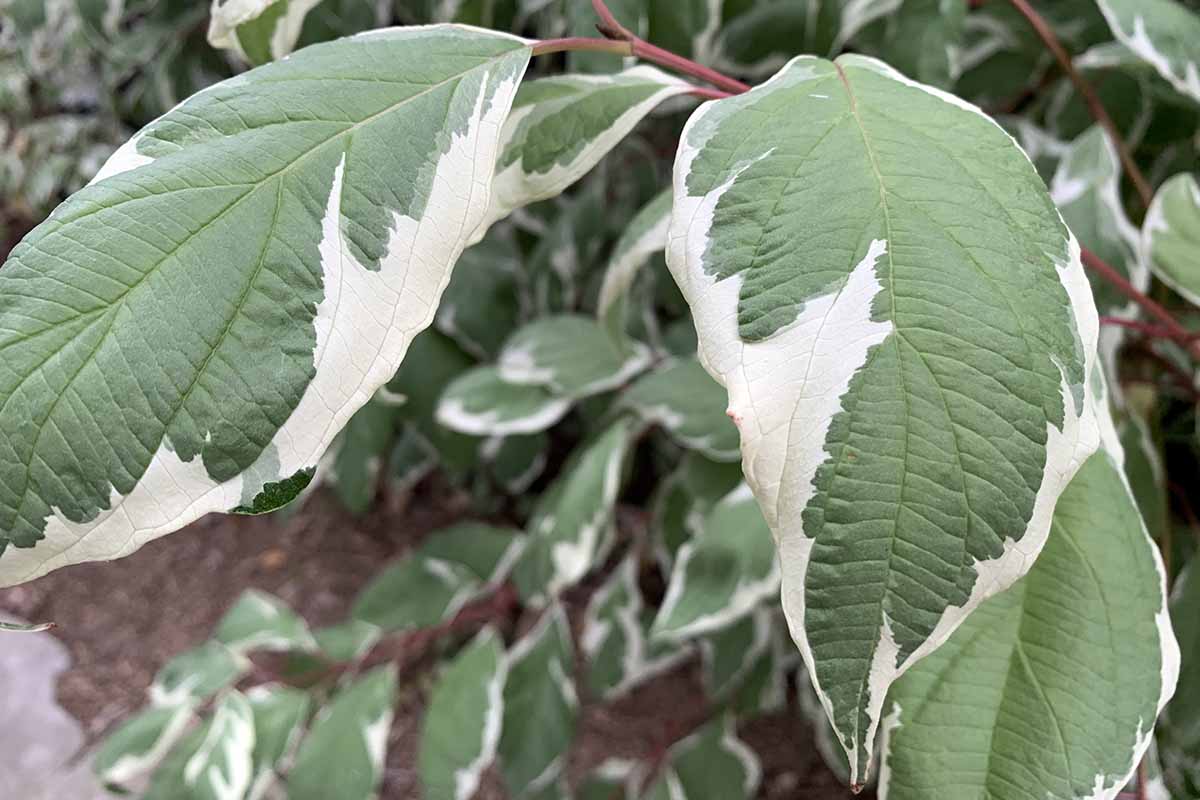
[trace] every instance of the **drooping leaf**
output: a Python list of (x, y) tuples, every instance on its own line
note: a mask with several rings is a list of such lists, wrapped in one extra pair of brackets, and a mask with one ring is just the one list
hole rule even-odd
[(486, 628), (446, 666), (434, 687), (424, 719), (418, 762), (418, 768), (426, 797), (450, 800), (468, 800), (477, 790), (483, 770), (494, 760), (500, 736), (504, 705), (503, 694), (507, 668), (502, 645), (494, 629)]
[(351, 417), (335, 443), (326, 479), (343, 505), (354, 514), (363, 514), (369, 509), (374, 499), (400, 410), (398, 402), (383, 395), (380, 391)]
[(578, 705), (572, 677), (574, 658), (571, 636), (565, 613), (560, 605), (554, 604), (543, 615), (542, 619), (512, 647), (505, 657), (507, 675), (503, 691), (503, 721), (498, 748), (500, 770), (511, 797), (518, 800), (554, 781), (565, 764), (565, 756), (576, 726)]
[(237, 681), (250, 666), (248, 660), (241, 654), (220, 641), (210, 640), (173, 658), (158, 671), (148, 691), (151, 701), (156, 706), (175, 707), (190, 701), (202, 701)]
[(628, 295), (638, 270), (652, 254), (665, 249), (668, 226), (673, 195), (668, 188), (662, 192), (638, 212), (628, 225), (614, 247), (600, 291), (597, 313), (611, 335), (618, 339), (624, 332), (627, 313)]
[(833, 63), (802, 56), (752, 92), (704, 105), (689, 121), (677, 160), (668, 263), (693, 310), (703, 365), (728, 390), (731, 413), (741, 432), (743, 469), (781, 548), (784, 610), (852, 763), (854, 783), (864, 782), (887, 685), (939, 644), (981, 601), (1017, 580), (1047, 536), (1054, 501), (1099, 438), (1087, 379), (1099, 328), (1079, 252), (1033, 167), (1002, 129), (962, 100), (907, 80), (879, 62), (850, 54)]
[(467, 352), (479, 359), (493, 360), (505, 339), (518, 327), (522, 312), (522, 289), (517, 278), (522, 268), (520, 251), (515, 242), (511, 226), (493, 225), (482, 240), (464, 251), (439, 304), (434, 325)]
[(667, 98), (686, 93), (691, 88), (686, 82), (643, 64), (613, 75), (561, 75), (528, 82), (520, 87), (502, 134), (503, 145), (497, 162), (488, 222), (508, 216), (513, 210), (559, 194), (594, 167), (604, 155), (613, 149), (642, 119)]
[(1151, 65), (1180, 92), (1200, 103), (1200, 14), (1175, 0), (1096, 0), (1114, 35), (1123, 44)]
[(475, 522), (464, 522), (433, 533), (413, 554), (402, 558), (376, 576), (360, 593), (351, 611), (352, 617), (387, 630), (395, 630), (432, 625), (449, 618), (474, 597), (499, 581), (510, 566), (521, 544), (521, 538), (516, 531)]
[(736, 735), (730, 717), (709, 724), (671, 748), (668, 764), (654, 784), (643, 797), (658, 800), (705, 800), (710, 797), (725, 800), (749, 800), (754, 796), (761, 778), (761, 766), (757, 757)]
[(648, 366), (651, 354), (644, 346), (632, 342), (627, 345), (612, 340), (596, 320), (582, 315), (564, 314), (542, 318), (518, 330), (504, 345), (498, 363), (500, 377), (506, 382), (542, 386), (557, 394), (573, 398), (580, 398), (611, 390), (623, 384)]
[(540, 498), (527, 528), (527, 543), (513, 570), (513, 577), (524, 599), (533, 599), (554, 594), (581, 578), (603, 554), (609, 543), (605, 541), (621, 484), (625, 457), (629, 448), (633, 425), (628, 419), (619, 419), (593, 441), (584, 447), (564, 473)]
[(332, 702), (318, 713), (309, 732), (303, 739), (287, 777), (289, 800), (372, 800), (382, 779), (387, 738), (391, 727), (397, 684), (395, 667), (388, 665), (374, 669), (338, 693)]
[(56, 627), (56, 623), (51, 622), (33, 623), (21, 623), (4, 621), (0, 621), (0, 632), (19, 633), (34, 633), (47, 631)]
[(264, 797), (278, 779), (276, 771), (281, 762), (293, 752), (306, 722), (311, 704), (311, 698), (306, 692), (278, 685), (258, 685), (247, 691), (246, 696), (253, 717), (254, 741), (252, 753), (252, 779), (246, 795), (247, 800)]
[(695, 358), (665, 363), (637, 380), (621, 397), (620, 404), (635, 411), (646, 423), (662, 425), (683, 447), (696, 450), (708, 458), (718, 461), (736, 461), (740, 457), (738, 431), (726, 413), (728, 399), (724, 388), (713, 380)]
[(192, 703), (184, 703), (174, 706), (150, 706), (132, 716), (106, 737), (92, 761), (92, 769), (104, 785), (123, 786), (152, 769), (164, 758), (174, 745), (186, 733), (188, 725), (195, 719)]
[(256, 733), (253, 711), (245, 696), (238, 691), (230, 691), (223, 696), (217, 705), (204, 737), (195, 753), (188, 760), (184, 769), (184, 782), (196, 800), (225, 800), (244, 797), (250, 788), (253, 777), (253, 757)]
[(260, 65), (287, 56), (295, 46), (300, 34), (306, 14), (322, 0), (218, 0), (213, 6), (207, 35), (209, 43), (215, 48), (232, 50), (251, 64)]
[(245, 591), (222, 619), (213, 638), (236, 652), (244, 652), (254, 650), (312, 650), (318, 647), (304, 620), (278, 598), (259, 590), (251, 589)]
[(1120, 444), (1106, 442), (1107, 451), (1092, 455), (1057, 502), (1050, 537), (1030, 572), (1010, 589), (982, 604), (939, 650), (908, 672), (892, 689), (884, 737), (885, 768), (881, 773), (880, 797), (891, 800), (952, 795), (968, 800), (998, 796), (1115, 798), (1146, 751), (1157, 714), (1174, 690), (1180, 656), (1166, 613), (1165, 578), (1155, 546), (1148, 537), (1120, 468)]
[(571, 405), (570, 399), (556, 394), (540, 384), (508, 382), (496, 366), (486, 364), (467, 371), (454, 380), (447, 388), (438, 405), (437, 420), (443, 425), (453, 430), (477, 436), (503, 436), (541, 432), (553, 426), (567, 413)]
[(700, 641), (705, 685), (711, 697), (723, 698), (737, 691), (761, 657), (767, 653), (771, 636), (770, 612), (760, 608), (717, 630), (708, 632)]
[(263, 488), (314, 466), (342, 424), (394, 373), (414, 335), (428, 324), (452, 265), (485, 214), (489, 192), (484, 169), (498, 156), (500, 127), (529, 57), (530, 46), (515, 37), (449, 26), (385, 30), (309, 48), (205, 90), (143, 129), (107, 162), (94, 183), (76, 194), (14, 249), (0, 276), (0, 584), (14, 584), (68, 563), (121, 556), (207, 512), (252, 505)]
[(747, 615), (763, 600), (779, 593), (780, 571), (773, 537), (749, 487), (743, 484), (718, 502), (706, 516), (696, 536), (681, 547), (672, 570), (666, 594), (654, 625), (654, 634), (678, 639), (718, 630)]
[(1200, 306), (1200, 186), (1194, 176), (1185, 173), (1174, 176), (1158, 188), (1143, 225), (1141, 237), (1141, 256), (1153, 274), (1194, 305)]

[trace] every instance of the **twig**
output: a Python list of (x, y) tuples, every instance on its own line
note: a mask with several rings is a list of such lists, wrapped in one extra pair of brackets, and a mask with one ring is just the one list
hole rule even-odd
[(1025, 0), (1009, 0), (1012, 4), (1027, 20), (1054, 56), (1086, 102), (1092, 115), (1105, 130), (1115, 145), (1126, 173), (1136, 189), (1144, 208), (1148, 208), (1152, 200), (1153, 190), (1134, 160), (1127, 144), (1103, 105), (1094, 88), (1074, 66), (1071, 57), (1045, 19)]
[(1170, 312), (1135, 287), (1115, 269), (1089, 250), (1084, 247), (1081, 251), (1083, 264), (1111, 284), (1127, 297), (1134, 301), (1148, 313), (1162, 323), (1170, 338), (1175, 339), (1184, 344), (1193, 357), (1200, 357), (1200, 349), (1194, 336), (1178, 322)]
[[(1180, 341), (1178, 335), (1165, 326), (1160, 326), (1140, 321), (1110, 316), (1100, 316), (1100, 325), (1123, 327), (1138, 331), (1151, 338), (1162, 338)], [(1200, 333), (1189, 333), (1181, 342), (1186, 343), (1200, 338)]]

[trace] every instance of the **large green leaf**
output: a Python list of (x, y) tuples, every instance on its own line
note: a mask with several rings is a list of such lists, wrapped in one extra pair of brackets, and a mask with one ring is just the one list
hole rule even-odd
[(886, 689), (904, 670), (936, 648), (980, 602), (1019, 579), (1045, 541), (1055, 500), (1099, 438), (1087, 375), (1095, 358), (1098, 321), (1078, 249), (1032, 165), (1007, 134), (972, 105), (914, 82), (876, 61), (851, 54), (834, 63), (802, 56), (750, 93), (706, 104), (689, 121), (677, 159), (668, 263), (693, 311), (702, 363), (729, 392), (730, 411), (740, 430), (744, 472), (779, 543), (784, 610), (852, 764), (854, 783), (864, 782)]
[(1007, 591), (983, 603), (940, 650), (912, 669), (892, 688), (879, 796), (885, 800), (950, 796), (970, 800), (1000, 797), (1113, 799), (1124, 786), (1147, 748), (1158, 712), (1173, 692), (1180, 656), (1166, 613), (1165, 578), (1156, 548), (1147, 535), (1119, 464), (1120, 448), (1092, 455), (1058, 501), (1048, 542), (1029, 574)]
[(1195, 176), (1183, 173), (1171, 178), (1158, 188), (1143, 225), (1141, 239), (1142, 257), (1153, 274), (1194, 305), (1200, 306), (1200, 187)]
[(531, 51), (516, 37), (451, 26), (385, 30), (311, 47), (207, 89), (143, 129), (107, 162), (94, 183), (72, 197), (15, 248), (0, 279), (0, 585), (24, 581), (65, 564), (121, 556), (207, 512), (250, 506), (264, 491), (315, 465), (343, 423), (394, 373), (414, 335), (428, 324), (454, 262), (484, 218), (490, 191), (482, 165), (495, 162), (500, 129)]
[(494, 759), (500, 734), (503, 709), (503, 690), (507, 668), (501, 643), (495, 631), (487, 627), (447, 665), (434, 687), (424, 719), (417, 768), (427, 797), (468, 800), (478, 789), (482, 772)]
[(1097, 0), (1098, 5), (1117, 39), (1153, 67), (1180, 92), (1200, 103), (1200, 15), (1175, 0)]

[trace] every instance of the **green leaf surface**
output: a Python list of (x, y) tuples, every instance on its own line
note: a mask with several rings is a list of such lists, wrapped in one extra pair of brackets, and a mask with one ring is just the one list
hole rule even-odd
[(397, 688), (396, 671), (392, 664), (372, 670), (352, 684), (340, 690), (331, 703), (318, 713), (300, 746), (287, 778), (289, 800), (370, 800), (375, 797), (382, 778), (387, 741), (392, 721)]
[(7, 586), (74, 562), (118, 557), (207, 513), (255, 504), (263, 488), (313, 467), (346, 420), (394, 373), (414, 335), (428, 324), (454, 262), (484, 218), (489, 196), (486, 165), (499, 156), (499, 132), (531, 51), (519, 38), (452, 26), (383, 30), (320, 45), (210, 87), (141, 130), (106, 163), (93, 183), (74, 195), (15, 248), (0, 274), (0, 582)]
[(645, 369), (650, 363), (650, 351), (636, 342), (629, 345), (612, 340), (596, 320), (582, 315), (563, 314), (542, 318), (519, 329), (504, 345), (498, 363), (500, 378), (511, 383), (541, 386), (556, 394), (572, 398), (581, 398), (615, 389)]
[(500, 436), (535, 433), (548, 429), (558, 422), (571, 407), (571, 399), (556, 394), (542, 385), (530, 383), (518, 383), (506, 381), (500, 369), (492, 365), (484, 365), (464, 372), (446, 388), (437, 409), (437, 419), (442, 425), (459, 432), (479, 436)]
[(287, 56), (295, 46), (300, 34), (306, 14), (322, 0), (221, 0), (213, 5), (207, 36), (209, 44), (216, 48), (232, 50), (249, 63), (258, 65)]
[(784, 610), (852, 763), (854, 783), (865, 782), (886, 689), (902, 672), (938, 646), (983, 600), (1019, 579), (1045, 541), (1055, 500), (1099, 438), (1088, 375), (1096, 353), (1098, 320), (1077, 248), (1036, 171), (1008, 134), (972, 105), (912, 81), (873, 59), (847, 54), (834, 63), (802, 56), (747, 94), (705, 104), (689, 121), (676, 162), (674, 208), (666, 260), (691, 307), (699, 336), (699, 361), (728, 390), (730, 411), (741, 432), (743, 468), (781, 550)]
[(256, 589), (245, 591), (222, 619), (213, 637), (238, 653), (256, 650), (312, 650), (318, 647), (304, 620), (277, 597)]
[(435, 532), (412, 553), (380, 572), (360, 593), (351, 611), (351, 617), (389, 631), (429, 626), (449, 618), (466, 603), (502, 579), (520, 547), (521, 537), (515, 530), (474, 522), (465, 522)]
[(970, 800), (997, 797), (1115, 798), (1140, 761), (1159, 711), (1173, 692), (1179, 669), (1179, 652), (1165, 612), (1165, 580), (1158, 552), (1148, 537), (1118, 463), (1121, 447), (1092, 455), (1057, 502), (1050, 537), (1032, 570), (1012, 588), (982, 604), (942, 648), (909, 671), (891, 691), (879, 796), (886, 800), (948, 796)]
[(184, 782), (196, 800), (222, 800), (244, 797), (250, 788), (253, 777), (253, 755), (256, 737), (255, 720), (252, 708), (244, 695), (236, 691), (230, 691), (223, 696), (216, 707), (206, 733), (197, 750), (188, 760), (184, 769)]
[(148, 707), (130, 717), (105, 738), (92, 761), (92, 769), (102, 783), (108, 786), (125, 786), (132, 780), (146, 773), (157, 765), (186, 732), (188, 727), (196, 718), (190, 702), (175, 706)]
[(706, 515), (696, 536), (681, 547), (671, 573), (666, 595), (654, 624), (654, 635), (678, 639), (718, 630), (747, 615), (762, 601), (779, 592), (780, 574), (774, 539), (749, 487), (743, 484), (719, 501)]
[(620, 398), (621, 405), (630, 408), (647, 423), (660, 425), (684, 447), (698, 451), (708, 458), (724, 462), (740, 460), (738, 430), (726, 413), (728, 399), (724, 388), (714, 381), (695, 358), (666, 362), (638, 379)]
[(518, 800), (554, 781), (565, 765), (566, 753), (575, 732), (578, 704), (573, 683), (574, 656), (570, 630), (563, 608), (555, 603), (543, 615), (536, 626), (524, 635), (505, 656), (507, 675), (503, 691), (503, 720), (498, 748), (500, 770), (511, 797)]
[(1200, 103), (1200, 14), (1175, 0), (1095, 0), (1114, 34), (1119, 41), (1151, 65), (1180, 92)]
[(468, 800), (479, 787), (482, 771), (494, 761), (500, 736), (504, 704), (503, 697), (507, 667), (501, 641), (494, 630), (486, 628), (445, 667), (434, 686), (424, 718), (417, 764), (426, 797), (459, 800)]
[(621, 487), (623, 469), (633, 430), (633, 423), (626, 419), (619, 419), (593, 441), (585, 445), (560, 477), (540, 498), (528, 526), (526, 546), (513, 570), (513, 576), (523, 598), (532, 599), (555, 594), (583, 577), (603, 555), (608, 545), (607, 537), (616, 499)]
[(665, 189), (640, 210), (627, 225), (614, 247), (600, 290), (597, 313), (612, 336), (619, 340), (624, 331), (628, 309), (628, 296), (638, 271), (650, 256), (665, 249), (673, 195), (670, 189)]
[(277, 770), (283, 761), (293, 753), (308, 717), (312, 702), (309, 693), (283, 686), (263, 684), (253, 687), (245, 693), (252, 715), (254, 730), (254, 742), (251, 759), (253, 776), (246, 796), (248, 800), (264, 797), (278, 779)]
[(732, 719), (726, 718), (709, 724), (671, 748), (667, 767), (643, 798), (658, 800), (707, 800), (714, 797), (723, 800), (749, 800), (754, 796), (761, 778), (761, 766), (756, 755), (735, 735)]
[(212, 640), (179, 654), (166, 663), (156, 675), (148, 691), (152, 703), (158, 706), (174, 707), (190, 701), (202, 701), (237, 681), (250, 667), (248, 660), (241, 654), (220, 641)]
[(368, 510), (375, 497), (388, 449), (392, 442), (399, 410), (396, 400), (386, 396), (386, 390), (382, 390), (350, 418), (335, 444), (327, 477), (341, 503), (354, 514), (363, 514)]
[(1143, 225), (1141, 237), (1141, 249), (1142, 257), (1153, 274), (1194, 305), (1200, 306), (1200, 185), (1194, 175), (1183, 173), (1173, 177), (1158, 188)]

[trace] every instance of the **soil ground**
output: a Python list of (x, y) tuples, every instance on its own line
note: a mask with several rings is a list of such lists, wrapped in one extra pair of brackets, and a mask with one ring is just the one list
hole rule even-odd
[[(119, 561), (81, 565), (63, 569), (25, 585), (0, 591), (0, 609), (30, 620), (55, 620), (60, 627), (54, 632), (70, 652), (71, 664), (58, 678), (57, 701), (82, 724), (85, 734), (94, 738), (143, 704), (146, 690), (158, 668), (173, 655), (206, 639), (221, 615), (245, 588), (255, 587), (277, 594), (316, 626), (341, 621), (358, 589), (388, 560), (403, 554), (422, 535), (455, 519), (452, 499), (428, 496), (428, 489), (404, 508), (383, 508), (361, 519), (345, 513), (331, 497), (318, 493), (292, 518), (210, 516)], [(704, 702), (695, 669), (686, 665), (653, 681), (617, 704), (586, 709), (580, 738), (571, 759), (574, 770), (608, 756), (643, 757), (662, 735), (664, 721), (678, 720), (681, 708), (699, 712)], [(808, 726), (797, 711), (751, 721), (740, 733), (761, 756), (765, 774), (760, 797), (770, 800), (845, 800), (853, 796), (826, 768), (812, 744)], [(417, 677), (402, 694), (393, 727), (383, 799), (408, 800), (420, 797), (414, 765), (427, 682)], [(503, 796), (484, 785), (487, 798)]]

